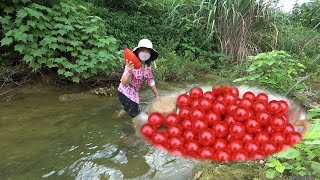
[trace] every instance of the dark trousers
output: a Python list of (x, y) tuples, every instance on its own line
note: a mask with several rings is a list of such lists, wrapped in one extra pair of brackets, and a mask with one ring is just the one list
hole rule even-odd
[(131, 100), (122, 93), (118, 91), (116, 92), (118, 92), (118, 96), (119, 100), (124, 108), (124, 110), (128, 112), (131, 117), (136, 117), (140, 112), (139, 107), (137, 103)]

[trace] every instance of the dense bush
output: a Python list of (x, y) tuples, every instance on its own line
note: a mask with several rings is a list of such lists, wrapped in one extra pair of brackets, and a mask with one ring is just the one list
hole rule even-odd
[(1, 41), (1, 46), (14, 46), (14, 50), (23, 56), (22, 60), (35, 70), (45, 66), (51, 68), (56, 67), (59, 74), (65, 77), (70, 77), (74, 82), (79, 82), (80, 78), (87, 78), (99, 72), (111, 73), (117, 65), (118, 60), (117, 55), (117, 46), (116, 39), (107, 35), (105, 26), (101, 18), (86, 13), (86, 9), (82, 6), (64, 3), (63, 2), (55, 5), (51, 8), (34, 3), (28, 6), (15, 9), (11, 6), (6, 8), (7, 14), (0, 19), (3, 30), (4, 37)]
[(320, 0), (312, 0), (309, 2), (303, 3), (303, 4), (299, 6), (300, 5), (296, 4), (293, 10), (293, 17), (292, 19), (300, 23), (304, 26), (309, 28), (316, 29), (320, 30)]
[(316, 55), (320, 54), (320, 33), (315, 30), (301, 26), (295, 25), (285, 25), (282, 29), (281, 33), (279, 37), (279, 44), (278, 48), (287, 52), (290, 54), (298, 54), (302, 52), (304, 52), (307, 56), (312, 57)]
[(186, 59), (182, 57), (177, 56), (175, 52), (173, 50), (172, 52), (168, 52), (164, 53), (164, 56), (163, 56), (156, 61), (158, 68), (155, 72), (155, 76), (157, 80), (164, 81), (178, 81), (191, 80), (195, 78), (197, 76), (202, 75), (206, 73), (210, 70), (210, 64), (207, 62), (203, 61)]
[[(238, 82), (250, 83), (250, 86), (254, 84), (263, 86), (268, 89), (273, 90), (280, 93), (285, 93), (292, 87), (297, 83), (302, 74), (305, 70), (305, 66), (298, 61), (299, 60), (294, 59), (288, 54), (284, 51), (274, 51), (266, 53), (261, 53), (255, 56), (249, 56), (248, 58), (249, 66), (246, 70), (246, 75), (233, 81)], [(300, 88), (304, 88), (303, 84), (300, 83), (295, 87)]]

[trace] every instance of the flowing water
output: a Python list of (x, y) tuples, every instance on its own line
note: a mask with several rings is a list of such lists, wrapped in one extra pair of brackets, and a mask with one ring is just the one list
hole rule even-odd
[[(40, 87), (22, 89), (12, 100), (0, 102), (0, 179), (125, 179), (192, 179), (192, 170), (196, 162), (182, 158), (178, 158), (156, 150), (134, 135), (135, 131), (131, 123), (131, 118), (126, 114), (119, 113), (122, 108), (117, 98), (84, 94), (62, 90), (57, 90), (53, 87)], [(153, 100), (153, 96), (150, 90), (145, 89), (141, 93), (141, 109), (145, 109)], [(161, 95), (166, 95), (180, 88), (169, 85), (163, 87), (158, 87)], [(70, 101), (64, 102), (59, 101), (59, 96), (72, 92), (75, 98)], [(179, 85), (185, 89), (193, 85)]]

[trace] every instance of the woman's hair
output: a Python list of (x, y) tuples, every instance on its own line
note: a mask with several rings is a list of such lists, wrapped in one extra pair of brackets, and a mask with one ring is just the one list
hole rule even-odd
[(151, 66), (152, 60), (149, 60), (145, 61), (145, 63), (149, 68)]

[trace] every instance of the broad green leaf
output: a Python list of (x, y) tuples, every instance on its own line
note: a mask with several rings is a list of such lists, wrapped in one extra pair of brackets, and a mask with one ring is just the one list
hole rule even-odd
[(305, 171), (299, 171), (299, 173), (297, 173), (301, 176), (303, 176), (307, 175), (307, 172)]
[(85, 72), (81, 75), (86, 79), (90, 77), (90, 74), (88, 72)]
[(273, 179), (276, 175), (276, 171), (273, 169), (267, 169), (266, 173), (266, 177), (269, 179)]
[(36, 18), (38, 19), (41, 17), (39, 16), (43, 16), (44, 15), (40, 12), (30, 8), (25, 8), (31, 16)]
[(3, 16), (5, 17), (0, 16), (0, 23), (3, 24), (4, 24), (8, 25), (10, 22), (11, 17), (9, 16)]
[(65, 77), (69, 77), (73, 76), (73, 72), (67, 71), (65, 71), (64, 74)]
[(241, 78), (239, 78), (232, 81), (234, 82), (239, 82), (248, 80), (248, 77), (243, 77)]
[(279, 153), (278, 152), (275, 156), (279, 158), (291, 159), (298, 158), (296, 157), (300, 156), (300, 152), (297, 150), (293, 148), (289, 148), (291, 149), (288, 149)]
[(64, 29), (60, 29), (59, 31), (58, 29), (58, 34), (63, 35), (67, 34), (67, 31)]
[(40, 10), (44, 10), (48, 8), (47, 7), (40, 5), (36, 3), (34, 3), (30, 6), (32, 7)]
[(276, 171), (280, 173), (283, 173), (285, 169), (285, 166), (280, 163), (279, 161), (280, 164), (276, 165), (278, 166), (275, 166)]
[(90, 34), (90, 33), (95, 32), (97, 31), (99, 27), (97, 26), (93, 26), (91, 27), (83, 30), (83, 31)]
[(21, 33), (20, 36), (19, 35), (16, 39), (19, 41), (22, 41), (26, 43), (27, 41), (28, 35), (25, 33)]
[(319, 162), (311, 161), (311, 168), (317, 172), (320, 172), (320, 163)]
[(71, 7), (67, 4), (63, 2), (60, 3), (61, 7), (65, 8), (69, 8)]
[(41, 64), (34, 61), (31, 61), (29, 64), (29, 66), (33, 68), (35, 70), (39, 69), (40, 67), (41, 69)]
[(105, 43), (101, 42), (97, 42), (99, 43), (96, 43), (96, 46), (100, 48), (105, 46)]
[(42, 57), (43, 55), (44, 54), (42, 49), (33, 49), (31, 53), (32, 56), (35, 57)]
[(14, 40), (10, 37), (6, 37), (2, 39), (1, 42), (1, 46), (10, 45), (13, 41)]
[(270, 67), (273, 63), (274, 64), (275, 61), (274, 60), (271, 60), (266, 62)]
[(30, 27), (26, 25), (23, 25), (19, 27), (19, 30), (22, 32), (28, 31), (30, 28)]
[(82, 43), (78, 41), (69, 41), (69, 45), (70, 44), (75, 47), (80, 45)]
[(53, 61), (59, 63), (63, 63), (61, 62), (68, 60), (64, 57), (60, 57), (62, 58), (54, 58)]
[(9, 14), (15, 11), (15, 8), (12, 6), (8, 6), (10, 7), (6, 7), (4, 10), (5, 13), (8, 14)]
[(18, 44), (14, 46), (14, 50), (17, 51), (19, 51), (21, 54), (24, 49), (25, 49), (25, 45), (21, 44)]
[(79, 83), (80, 82), (80, 78), (78, 77), (74, 77), (73, 76), (72, 81), (75, 82)]
[(49, 45), (49, 48), (55, 50), (59, 48), (59, 45), (57, 43), (53, 43)]
[(27, 25), (34, 27), (37, 25), (37, 22), (32, 20), (28, 20), (27, 23)]
[(14, 32), (14, 30), (9, 30), (9, 31), (4, 34), (8, 37), (11, 36)]
[(57, 40), (57, 38), (50, 36), (45, 36), (45, 37), (40, 43), (44, 45), (50, 45), (53, 43), (51, 42), (56, 42)]
[(27, 11), (23, 8), (23, 9), (18, 10), (17, 13), (17, 17), (22, 19), (28, 15)]
[(63, 43), (66, 41), (62, 36), (58, 36), (57, 39), (58, 42)]
[(69, 25), (65, 25), (64, 28), (65, 29), (69, 31), (71, 31), (75, 30), (73, 26)]
[(58, 71), (57, 71), (59, 75), (63, 75), (65, 71), (64, 69), (58, 69)]
[(36, 25), (38, 29), (43, 30), (47, 29), (45, 28), (47, 27), (43, 24), (45, 23), (37, 23), (37, 25)]
[(320, 138), (320, 133), (318, 133), (318, 135), (314, 140), (310, 141), (304, 141), (304, 144), (309, 145), (319, 145), (320, 147), (320, 139), (317, 138)]
[(48, 61), (47, 60), (46, 66), (50, 68), (57, 67), (59, 67), (53, 63), (54, 62)]
[(46, 64), (47, 63), (47, 59), (43, 57), (39, 58), (36, 60), (41, 64)]
[(71, 52), (73, 51), (73, 47), (67, 46), (66, 49), (66, 51)]
[(25, 55), (23, 59), (26, 63), (28, 63), (32, 61), (33, 61), (34, 58), (33, 57), (29, 55)]
[(308, 114), (310, 118), (312, 118), (318, 115), (320, 115), (320, 108), (318, 109), (314, 109), (308, 110)]
[(245, 71), (250, 72), (251, 72), (257, 69), (257, 67), (255, 66), (251, 66)]
[(27, 34), (27, 41), (32, 42), (34, 42), (34, 38), (33, 34)]

